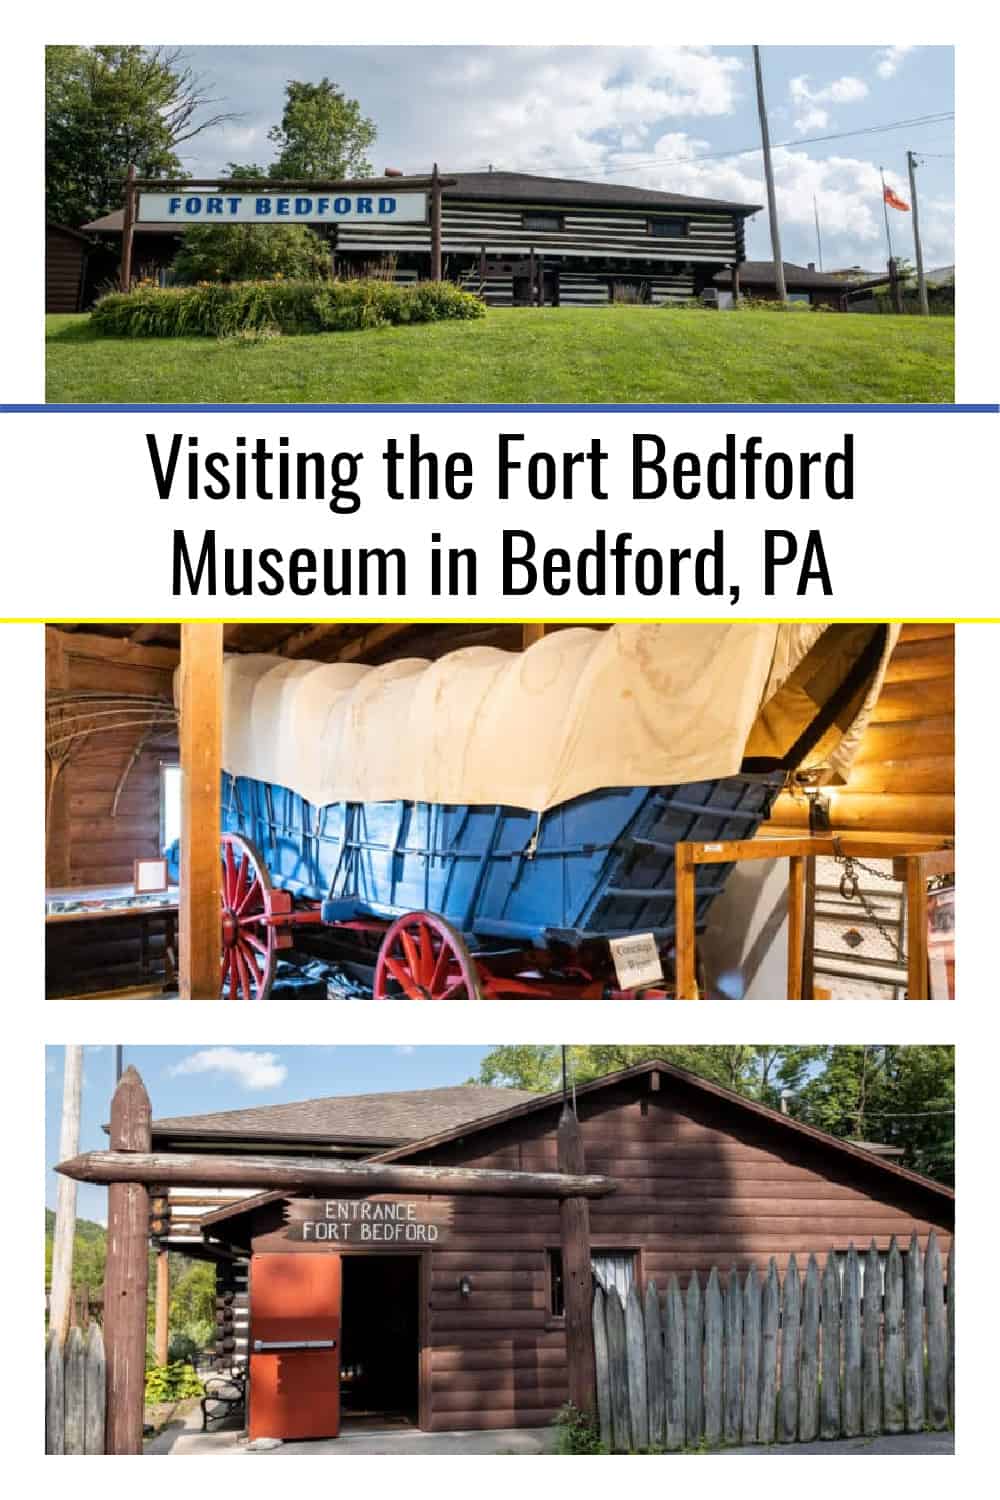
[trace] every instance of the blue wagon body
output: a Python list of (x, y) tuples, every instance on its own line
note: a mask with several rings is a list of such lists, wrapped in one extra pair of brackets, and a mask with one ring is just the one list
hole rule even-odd
[[(256, 846), (274, 885), (299, 898), (320, 902), (324, 922), (358, 918), (393, 919), (411, 911), (430, 910), (443, 917), (475, 947), (578, 945), (594, 940), (651, 931), (661, 944), (674, 937), (674, 846), (680, 840), (713, 841), (752, 837), (784, 781), (783, 772), (775, 771), (666, 787), (604, 789), (579, 797), (541, 814), (510, 807), (395, 802), (312, 804), (286, 787), (223, 774), (223, 831), (239, 834)], [(713, 897), (722, 889), (731, 866), (698, 866), (696, 878), (697, 922), (702, 926)]]

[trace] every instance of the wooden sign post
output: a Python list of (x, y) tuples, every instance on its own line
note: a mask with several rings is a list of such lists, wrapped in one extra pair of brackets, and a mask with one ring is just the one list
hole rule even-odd
[[(106, 1407), (105, 1450), (108, 1454), (142, 1454), (145, 1374), (149, 1199), (148, 1187), (142, 1182), (119, 1182), (109, 1185), (104, 1320), (106, 1359)], [(151, 1145), (151, 1109), (148, 1095), (137, 1071), (129, 1066), (117, 1086), (111, 1106), (110, 1141), (113, 1151), (124, 1153), (148, 1153)]]
[(125, 192), (120, 273), (120, 290), (125, 293), (130, 292), (136, 199), (136, 169), (134, 163), (128, 166)]
[[(587, 1197), (574, 1195), (562, 1198), (559, 1204), (569, 1401), (580, 1411), (592, 1415), (596, 1412), (596, 1368), (592, 1316), (592, 1282), (589, 1204)], [(567, 1103), (562, 1110), (557, 1133), (557, 1159), (560, 1172), (582, 1176), (585, 1169), (584, 1149), (578, 1119)]]
[(438, 282), (442, 281), (442, 186), (437, 163), (434, 162), (431, 179), (430, 214), (431, 260), (431, 280)]

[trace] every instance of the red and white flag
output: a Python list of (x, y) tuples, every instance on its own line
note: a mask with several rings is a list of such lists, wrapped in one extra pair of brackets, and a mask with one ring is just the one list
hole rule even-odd
[(895, 193), (889, 185), (884, 185), (884, 200), (887, 205), (897, 210), (906, 212), (910, 211), (910, 205)]

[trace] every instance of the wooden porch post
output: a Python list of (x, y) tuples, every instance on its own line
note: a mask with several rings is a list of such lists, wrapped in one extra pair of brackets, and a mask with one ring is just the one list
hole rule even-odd
[(740, 296), (740, 277), (739, 262), (734, 262), (731, 268), (731, 288), (734, 304), (738, 303)]
[[(108, 1189), (107, 1256), (105, 1274), (104, 1326), (106, 1354), (106, 1410), (105, 1451), (109, 1454), (142, 1454), (148, 1273), (148, 1237), (149, 1195), (146, 1185), (137, 1182), (111, 1183)], [(111, 1105), (110, 1149), (122, 1152), (148, 1153), (151, 1146), (151, 1104), (138, 1072), (129, 1066), (118, 1083)]]
[(438, 282), (442, 280), (442, 201), (438, 167), (435, 161), (432, 171), (430, 211), (431, 259), (431, 280)]
[(133, 245), (135, 210), (135, 189), (136, 167), (132, 162), (127, 171), (124, 206), (120, 276), (120, 290), (127, 293), (130, 289)]
[[(565, 1328), (569, 1400), (578, 1410), (593, 1415), (596, 1409), (596, 1371), (592, 1321), (592, 1284), (589, 1203), (585, 1196), (561, 1198), (559, 1209), (565, 1316)], [(563, 1107), (557, 1131), (557, 1160), (560, 1172), (582, 1175), (584, 1171), (584, 1149), (578, 1119), (567, 1103)]]
[(223, 626), (217, 622), (186, 622), (181, 625), (181, 682), (180, 727), (182, 819), (179, 912), (179, 990), (181, 999), (213, 999), (220, 994), (221, 944), (221, 866), (220, 843), (221, 809), (221, 737)]
[(156, 1297), (154, 1341), (156, 1361), (158, 1365), (166, 1365), (168, 1361), (169, 1345), (169, 1301), (170, 1297), (169, 1276), (169, 1251), (165, 1248), (160, 1248), (157, 1253), (156, 1270)]

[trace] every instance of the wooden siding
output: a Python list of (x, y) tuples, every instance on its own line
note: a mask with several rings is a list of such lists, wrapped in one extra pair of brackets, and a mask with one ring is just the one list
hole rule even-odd
[[(844, 1155), (664, 1076), (657, 1092), (646, 1073), (578, 1101), (588, 1170), (609, 1174), (619, 1185), (616, 1195), (590, 1203), (592, 1247), (636, 1250), (640, 1285), (719, 1267), (765, 1267), (769, 1256), (822, 1254), (874, 1239), (885, 1250), (893, 1233), (902, 1243), (915, 1229), (922, 1242), (935, 1227), (946, 1255), (951, 1231), (951, 1207), (923, 1188)], [(566, 1398), (563, 1324), (548, 1313), (548, 1252), (560, 1244), (558, 1206), (540, 1200), (440, 1199), (452, 1215), (448, 1240), (430, 1253), (430, 1307), (426, 1309), (429, 1346), (424, 1420), (435, 1430), (541, 1425), (549, 1422)], [(415, 1162), (526, 1170), (556, 1170), (556, 1107), (410, 1157)], [(285, 1240), (279, 1205), (263, 1210), (254, 1250), (322, 1250)], [(470, 1276), (473, 1292), (466, 1300), (457, 1289), (460, 1276)]]
[(80, 310), (86, 253), (86, 246), (82, 241), (52, 226), (47, 226), (45, 246), (45, 313), (74, 313)]
[[(527, 255), (531, 249), (551, 258), (605, 258), (703, 263), (715, 267), (742, 258), (742, 223), (735, 214), (675, 212), (644, 209), (631, 210), (555, 209), (550, 205), (505, 205), (444, 198), (442, 206), (442, 246), (444, 253), (479, 254), (484, 247), (489, 255)], [(377, 225), (338, 225), (336, 245), (338, 252), (386, 253), (429, 252), (430, 225)], [(675, 238), (655, 237), (646, 229), (649, 221), (656, 218), (685, 219), (689, 232)], [(532, 212), (558, 213), (563, 227), (548, 233), (524, 228), (523, 216)]]
[[(954, 835), (955, 822), (954, 717), (955, 703), (955, 641), (953, 624), (912, 622), (904, 625), (889, 664), (884, 685), (845, 787), (830, 789), (832, 825), (837, 829)], [(762, 836), (808, 825), (808, 815), (803, 800), (783, 795), (775, 802), (771, 820), (759, 830)]]

